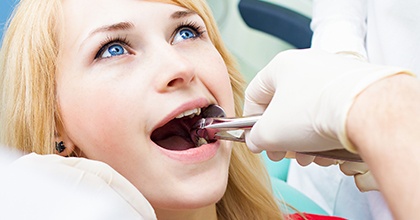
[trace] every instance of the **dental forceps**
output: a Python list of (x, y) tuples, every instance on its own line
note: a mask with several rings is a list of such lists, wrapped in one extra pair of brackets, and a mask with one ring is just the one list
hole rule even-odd
[[(248, 130), (263, 116), (259, 115), (249, 116), (245, 117), (229, 118), (224, 117), (225, 114), (222, 108), (214, 104), (215, 107), (211, 106), (209, 108), (210, 113), (203, 114), (206, 115), (219, 115), (216, 117), (205, 117), (196, 122), (191, 131), (191, 136), (192, 140), (197, 140), (197, 144), (199, 142), (198, 139), (203, 138), (208, 142), (209, 141), (224, 140), (240, 142), (245, 142), (245, 130)], [(340, 149), (338, 150), (333, 150), (318, 152), (296, 152), (298, 153), (338, 160), (357, 162), (363, 162), (359, 155), (350, 152), (344, 149)]]
[[(234, 118), (205, 118), (201, 119), (198, 123), (198, 129), (205, 129), (208, 135), (209, 140), (214, 140), (219, 139), (233, 141), (241, 142), (245, 142), (244, 130), (251, 129), (251, 127), (262, 117), (259, 115), (255, 116), (244, 117)], [(196, 131), (199, 133), (201, 131)]]

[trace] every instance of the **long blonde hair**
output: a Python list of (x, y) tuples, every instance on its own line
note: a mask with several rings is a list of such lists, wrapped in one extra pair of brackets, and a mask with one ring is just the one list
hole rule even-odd
[[(60, 124), (58, 110), (55, 95), (55, 82), (56, 62), (58, 54), (60, 38), (58, 28), (62, 22), (62, 12), (60, 0), (22, 0), (16, 10), (5, 35), (0, 55), (0, 86), (1, 90), (0, 103), (1, 107), (0, 122), (2, 129), (0, 133), (1, 142), (6, 145), (13, 146), (26, 152), (34, 152), (42, 154), (53, 153), (53, 145), (56, 128)], [(260, 156), (251, 153), (243, 143), (233, 147), (229, 172), (229, 177), (227, 189), (224, 196), (217, 204), (218, 218), (227, 220), (242, 219), (284, 219), (272, 191), (268, 175)], [(233, 57), (224, 45), (211, 11), (204, 0), (161, 0), (161, 2), (175, 4), (197, 12), (205, 22), (209, 36), (216, 48), (223, 58), (228, 70), (234, 94), (235, 106), (237, 115), (242, 115), (242, 108), (245, 82), (237, 69)]]
[(43, 154), (52, 153), (55, 129), (55, 114), (56, 110), (55, 93), (55, 63), (58, 51), (58, 38), (56, 29), (60, 19), (60, 6), (59, 1), (27, 1), (21, 1), (14, 13), (4, 37), (0, 55), (0, 103), (1, 107), (0, 116), (0, 138), (2, 144), (15, 147), (25, 152), (35, 152)]

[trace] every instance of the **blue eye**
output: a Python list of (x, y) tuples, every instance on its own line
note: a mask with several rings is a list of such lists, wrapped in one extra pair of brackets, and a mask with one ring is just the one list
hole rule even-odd
[(196, 38), (198, 36), (197, 31), (192, 29), (192, 28), (185, 27), (178, 30), (173, 40), (172, 44), (175, 44), (187, 39)]
[(104, 52), (101, 55), (99, 54), (101, 58), (106, 58), (123, 55), (128, 53), (124, 46), (126, 46), (119, 43), (113, 43), (109, 45), (107, 45), (100, 50)]
[(187, 39), (195, 37), (196, 35), (192, 30), (188, 29), (183, 29), (179, 31), (180, 36), (184, 39)]

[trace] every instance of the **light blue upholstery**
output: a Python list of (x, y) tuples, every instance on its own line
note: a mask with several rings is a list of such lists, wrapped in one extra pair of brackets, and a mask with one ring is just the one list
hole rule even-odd
[[(279, 198), (290, 206), (296, 209), (301, 212), (316, 214), (325, 215), (329, 214), (318, 205), (309, 198), (285, 182), (275, 178), (271, 178), (272, 183), (274, 192), (277, 198)], [(296, 211), (286, 206), (282, 206), (283, 210), (291, 214)]]
[[(290, 161), (290, 159), (284, 159), (278, 162), (271, 161), (265, 153), (261, 153), (263, 158), (269, 174), (271, 179), (273, 190), (277, 198), (285, 202), (289, 205), (302, 212), (317, 214), (327, 215), (329, 214), (318, 205), (309, 198), (288, 184), (287, 183), (287, 177)], [(295, 211), (286, 207), (288, 206), (284, 206), (281, 208), (287, 209), (283, 211), (291, 212)]]
[(268, 169), (268, 172), (270, 176), (283, 181), (287, 183), (287, 179), (288, 171), (290, 163), (290, 159), (284, 159), (280, 161), (276, 162), (270, 160), (266, 154), (265, 151), (262, 153), (261, 153), (265, 163)]

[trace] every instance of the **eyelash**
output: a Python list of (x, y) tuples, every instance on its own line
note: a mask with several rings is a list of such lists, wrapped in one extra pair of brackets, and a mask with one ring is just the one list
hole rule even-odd
[(205, 32), (204, 27), (198, 24), (194, 21), (186, 21), (188, 22), (183, 22), (181, 23), (175, 28), (174, 35), (179, 32), (182, 28), (191, 28), (195, 33), (196, 31), (196, 38), (201, 38), (206, 31)]
[[(127, 37), (115, 36), (108, 36), (104, 41), (100, 43), (99, 49), (95, 56), (95, 60), (100, 58), (100, 57), (104, 52), (107, 48), (109, 46), (112, 44), (119, 43), (124, 46), (126, 47), (130, 47), (131, 43), (128, 41)], [(200, 25), (193, 21), (189, 21), (187, 22), (183, 22), (178, 25), (175, 29), (173, 36), (177, 33), (182, 29), (185, 28), (189, 28), (193, 30), (196, 34), (196, 37), (193, 39), (198, 38), (202, 38), (204, 33), (205, 33), (204, 27)]]
[(112, 44), (119, 43), (124, 46), (126, 47), (130, 47), (131, 44), (127, 37), (115, 36), (108, 36), (102, 43), (101, 41), (99, 48), (100, 48), (98, 52), (96, 53), (95, 58), (96, 59), (100, 58), (100, 57), (104, 52), (107, 48), (109, 46)]

